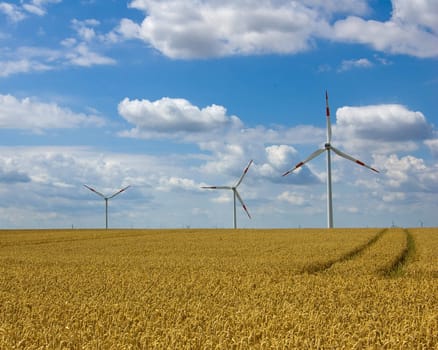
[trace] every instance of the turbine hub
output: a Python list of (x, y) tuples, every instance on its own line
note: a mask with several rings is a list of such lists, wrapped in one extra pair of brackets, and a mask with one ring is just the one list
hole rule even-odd
[(325, 143), (325, 145), (324, 145), (326, 150), (329, 150), (331, 148), (331, 144), (329, 143)]

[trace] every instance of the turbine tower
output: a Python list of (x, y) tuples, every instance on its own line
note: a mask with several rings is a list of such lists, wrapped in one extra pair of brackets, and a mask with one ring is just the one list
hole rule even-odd
[(105, 200), (105, 218), (106, 216), (105, 224), (105, 228), (108, 229), (108, 200), (113, 198), (119, 194), (123, 192), (130, 187), (129, 185), (116, 192), (110, 196), (106, 196), (89, 186), (85, 185), (83, 186), (85, 187), (96, 194), (101, 197)]
[(319, 149), (314, 152), (306, 159), (296, 164), (294, 168), (284, 173), (283, 176), (287, 175), (299, 168), (322, 153), (327, 151), (327, 224), (328, 228), (333, 228), (333, 218), (332, 195), (332, 187), (331, 164), (331, 151), (340, 156), (348, 160), (352, 161), (373, 171), (379, 173), (379, 171), (366, 164), (359, 160), (352, 157), (336, 148), (331, 145), (331, 139), (332, 135), (330, 117), (330, 112), (328, 100), (328, 95), (327, 90), (325, 94), (326, 98), (326, 120), (327, 136), (327, 140), (323, 148)]
[(234, 229), (238, 228), (237, 227), (236, 210), (236, 197), (240, 203), (245, 211), (249, 218), (251, 218), (246, 206), (243, 201), (237, 190), (237, 188), (241, 183), (253, 161), (254, 160), (251, 160), (244, 170), (241, 176), (237, 182), (234, 186), (204, 186), (200, 188), (207, 189), (219, 189), (232, 190), (233, 192), (233, 219)]

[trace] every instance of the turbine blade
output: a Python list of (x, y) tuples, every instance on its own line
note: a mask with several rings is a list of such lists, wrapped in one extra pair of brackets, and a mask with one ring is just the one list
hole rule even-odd
[(131, 186), (129, 185), (125, 187), (115, 193), (109, 197), (107, 198), (109, 199), (113, 198), (119, 194), (123, 192)]
[(241, 204), (243, 208), (247, 214), (250, 219), (251, 219), (251, 215), (250, 215), (248, 210), (242, 199), (239, 194), (237, 190), (235, 189), (234, 189), (236, 196)]
[(327, 131), (327, 143), (329, 143), (331, 142), (332, 134), (330, 116), (330, 111), (328, 99), (328, 93), (326, 89), (326, 113)]
[(103, 198), (107, 198), (104, 195), (93, 188), (84, 184), (83, 186), (85, 187), (91, 191), (95, 193)]
[(233, 188), (229, 186), (201, 186), (202, 189), (226, 189), (230, 190)]
[(242, 174), (240, 178), (236, 184), (235, 187), (237, 188), (240, 184), (248, 171), (248, 170), (251, 165), (253, 161), (254, 160), (250, 160), (249, 164), (247, 165)]
[(282, 176), (285, 176), (289, 174), (295, 170), (302, 166), (322, 153), (327, 150), (325, 149), (325, 147), (324, 149), (319, 149), (312, 153), (308, 158), (301, 162), (295, 165), (295, 167), (288, 171), (283, 174)]
[(355, 163), (370, 169), (371, 170), (378, 173), (380, 172), (377, 169), (373, 168), (370, 166), (357, 159), (356, 159), (341, 151), (331, 146), (330, 148), (338, 155), (342, 157), (351, 161), (355, 162)]

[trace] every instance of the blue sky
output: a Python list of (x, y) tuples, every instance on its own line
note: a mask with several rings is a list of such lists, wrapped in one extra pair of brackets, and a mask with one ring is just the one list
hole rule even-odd
[(287, 178), (280, 175), (324, 145), (326, 139), (325, 90), (329, 93), (334, 146), (380, 170), (379, 175), (335, 155), (332, 159), (334, 226), (438, 226), (438, 148), (436, 102), (438, 87), (438, 4), (435, 0), (256, 1), (174, 0), (92, 1), (24, 0), (0, 2), (0, 226), (5, 228), (100, 227), (105, 225), (103, 200), (82, 186), (87, 184), (108, 195), (131, 184), (130, 188), (109, 202), (109, 227), (232, 227), (232, 191), (202, 190), (201, 185), (234, 185), (250, 159), (254, 160), (239, 190), (252, 216), (250, 220), (239, 206), (238, 227), (326, 227), (326, 174), (324, 153)]

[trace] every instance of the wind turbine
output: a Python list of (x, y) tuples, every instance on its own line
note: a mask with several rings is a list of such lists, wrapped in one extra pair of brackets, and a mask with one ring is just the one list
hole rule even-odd
[(322, 153), (327, 151), (327, 220), (328, 228), (333, 228), (333, 219), (332, 196), (332, 188), (331, 165), (331, 151), (340, 156), (348, 160), (352, 161), (373, 171), (379, 173), (379, 171), (366, 164), (359, 160), (354, 158), (347, 154), (339, 150), (331, 145), (331, 139), (332, 133), (331, 129), (330, 114), (328, 99), (328, 94), (326, 90), (326, 118), (327, 136), (327, 140), (323, 148), (319, 149), (314, 152), (306, 159), (296, 164), (294, 168), (284, 173), (283, 176), (287, 175), (299, 168)]
[(123, 192), (130, 187), (129, 185), (116, 192), (110, 196), (106, 196), (89, 186), (85, 185), (83, 186), (85, 187), (96, 194), (101, 197), (105, 200), (105, 207), (106, 223), (105, 228), (108, 229), (108, 200), (113, 198), (119, 194)]
[(236, 188), (240, 185), (248, 170), (253, 161), (254, 160), (251, 160), (244, 170), (241, 176), (237, 182), (234, 186), (204, 186), (200, 188), (207, 189), (219, 189), (232, 190), (233, 192), (233, 205), (234, 203), (233, 210), (233, 217), (234, 229), (238, 228), (237, 227), (236, 218), (236, 196), (249, 218), (251, 218), (246, 206), (243, 201)]

